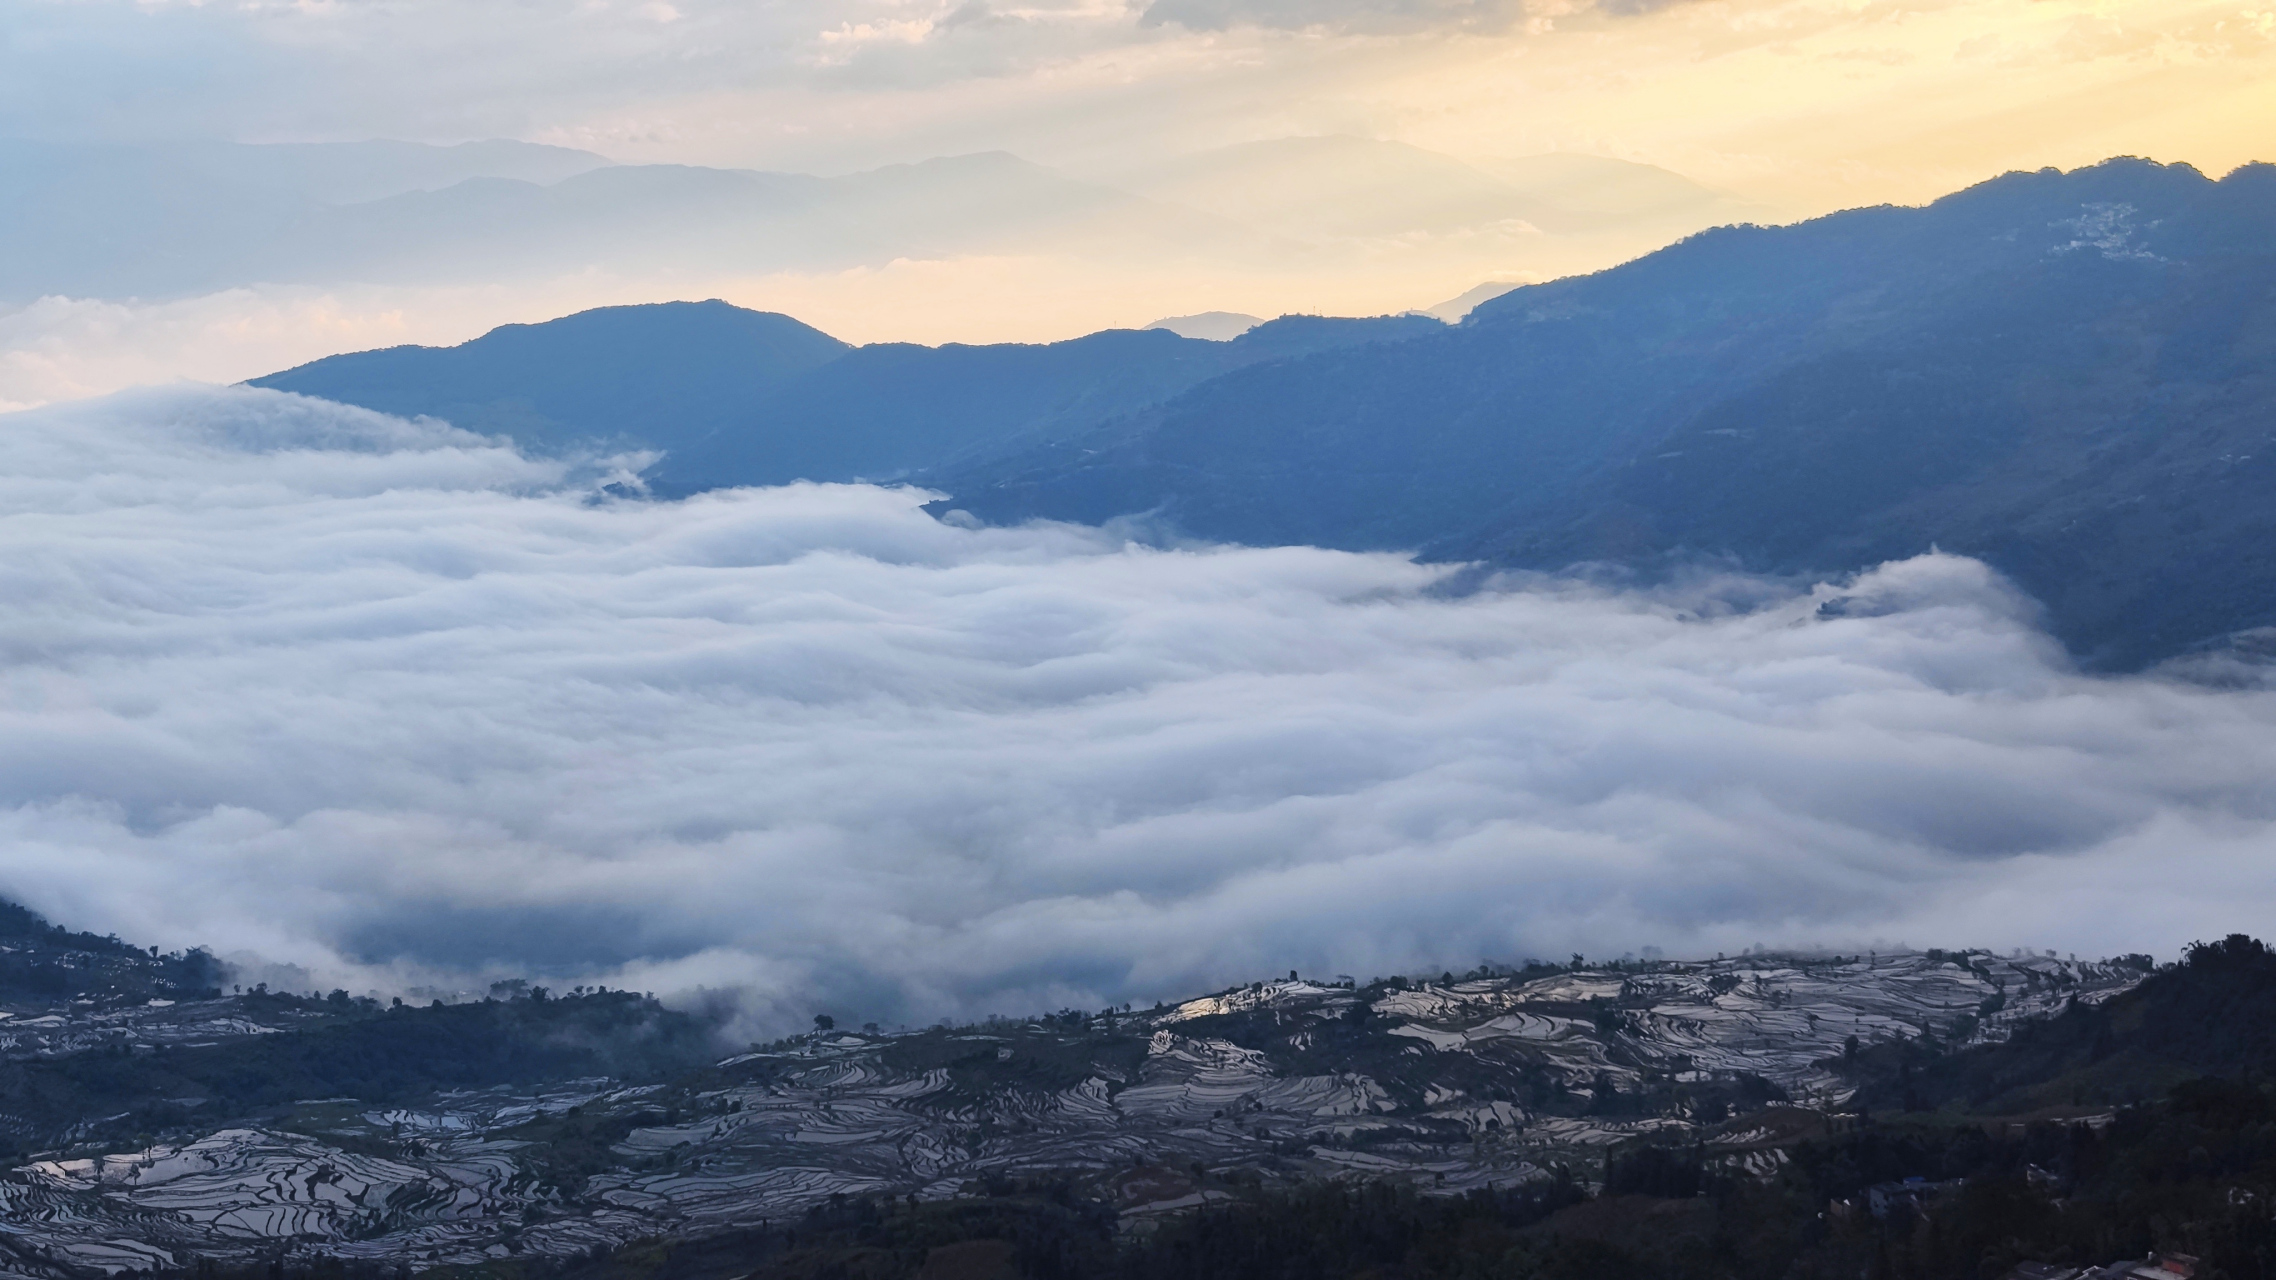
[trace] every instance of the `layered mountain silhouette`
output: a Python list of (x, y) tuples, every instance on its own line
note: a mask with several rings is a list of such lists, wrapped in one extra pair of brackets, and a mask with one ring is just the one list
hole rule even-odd
[(1582, 561), (1653, 565), (1704, 554), (1768, 572), (1832, 573), (1937, 547), (1984, 557), (2045, 602), (2054, 632), (2091, 664), (2127, 669), (2276, 619), (2276, 378), (2276, 166), (2250, 165), (2215, 183), (2189, 167), (2121, 160), (2070, 173), (2011, 174), (1921, 208), (1867, 208), (1786, 227), (1713, 230), (1611, 271), (1518, 289), (1480, 305), (1463, 325), (1420, 340), (1249, 367), (1090, 435), (931, 477), (984, 519), (1096, 519), (1150, 510), (1195, 535), (1254, 543), (1315, 543), (1556, 570)]
[(724, 423), (747, 421), (755, 404), (791, 381), (854, 350), (843, 342), (786, 316), (748, 311), (718, 301), (599, 309), (540, 324), (505, 326), (455, 348), (407, 346), (333, 357), (255, 381), (255, 385), (302, 393), (404, 416), (437, 416), (469, 430), (512, 436), (525, 447), (555, 449), (587, 441), (685, 449)]
[(711, 304), (619, 309), (498, 333), (451, 351), (412, 349), (332, 358), (259, 383), (553, 443), (579, 436), (624, 437), (665, 449), (659, 491), (805, 479), (916, 478), (980, 519), (1101, 521), (1142, 512), (1194, 536), (1259, 544), (1304, 543), (1552, 570), (1588, 563), (1654, 570), (1705, 557), (1762, 573), (1833, 574), (1936, 547), (1986, 558), (2045, 603), (2052, 630), (2091, 666), (2132, 669), (2276, 623), (2276, 167), (2249, 165), (2216, 182), (2188, 167), (2124, 159), (2072, 172), (2014, 173), (1922, 207), (1861, 209), (1783, 228), (1737, 226), (1706, 232), (1617, 269), (1504, 292), (1451, 328), (1426, 317), (1332, 320), (1289, 316), (1222, 343), (1127, 330), (1039, 346), (845, 348), (794, 321)]
[(452, 284), (579, 271), (809, 271), (969, 254), (1065, 250), (1096, 259), (1135, 258), (1160, 264), (1213, 255), (1235, 261), (1270, 253), (1269, 234), (1072, 177), (1001, 152), (938, 158), (835, 177), (674, 165), (619, 165), (587, 152), (503, 142), (440, 147), (401, 143), (273, 145), (87, 146), (0, 140), (0, 235), (13, 251), (0, 259), (0, 301), (50, 295), (158, 298), (250, 285), (323, 283)]
[(1140, 194), (1300, 239), (1391, 237), (1470, 232), (1481, 228), (1518, 226), (1552, 234), (1586, 234), (1615, 224), (1672, 221), (1687, 230), (1715, 221), (1737, 220), (1755, 211), (1742, 202), (1658, 167), (1581, 154), (1551, 154), (1473, 164), (1404, 143), (1327, 134), (1256, 141), (1189, 154), (1131, 173), (1122, 181)]
[(1111, 330), (1060, 343), (930, 347), (891, 343), (854, 348), (791, 318), (710, 301), (598, 309), (542, 324), (505, 326), (457, 348), (402, 347), (326, 358), (252, 383), (407, 416), (428, 415), (548, 451), (587, 444), (653, 447), (667, 452), (646, 477), (659, 493), (674, 495), (723, 486), (900, 478), (962, 458), (991, 456), (1083, 433), (1246, 365), (1444, 330), (1439, 320), (1413, 316), (1358, 319), (1291, 316), (1259, 325), (1226, 342), (1189, 338), (1165, 329)]
[(1335, 137), (1283, 139), (1189, 157), (1108, 186), (999, 152), (940, 157), (836, 176), (660, 164), (619, 164), (589, 152), (519, 143), (89, 144), (0, 140), (0, 302), (48, 296), (156, 299), (260, 285), (453, 285), (595, 272), (717, 279), (723, 273), (810, 272), (974, 256), (1055, 256), (1093, 266), (1167, 270), (1203, 267), (1208, 278), (1292, 272), (1314, 279), (1379, 271), (1382, 251), (1415, 268), (1418, 253), (1445, 272), (1519, 233), (1534, 271), (1559, 263), (1598, 264), (1718, 220), (1745, 216), (1743, 205), (1664, 170), (1581, 155), (1535, 157), (1481, 168), (1402, 144)]
[(0, 300), (25, 301), (44, 295), (149, 297), (307, 275), (322, 256), (319, 246), (338, 224), (355, 220), (343, 209), (475, 183), (478, 188), (539, 189), (613, 164), (590, 152), (505, 140), (438, 146), (390, 141), (253, 145), (217, 142), (78, 144), (0, 138), (0, 238), (11, 250), (0, 258)]

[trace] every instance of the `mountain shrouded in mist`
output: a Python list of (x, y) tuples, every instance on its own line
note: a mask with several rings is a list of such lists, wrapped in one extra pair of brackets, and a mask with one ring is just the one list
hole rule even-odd
[(1919, 209), (1864, 209), (1786, 228), (1723, 228), (1602, 274), (1517, 289), (1480, 305), (1464, 325), (1434, 337), (1248, 368), (1090, 435), (934, 475), (956, 506), (996, 521), (1046, 517), (1090, 521), (1147, 510), (1195, 535), (1249, 542), (1401, 549), (1535, 568), (1706, 554), (1769, 572), (1828, 572), (1939, 547), (1985, 557), (2045, 602), (2056, 634), (2097, 664), (2131, 667), (2276, 621), (2276, 505), (2275, 388), (2265, 368), (2276, 318), (2276, 168), (2249, 166), (2216, 183), (2186, 167), (2116, 160), (2084, 171), (2009, 175)]
[(1739, 219), (1753, 212), (1747, 205), (1660, 168), (1581, 154), (1543, 155), (1477, 165), (1407, 144), (1345, 135), (1280, 138), (1225, 147), (1176, 158), (1132, 173), (1124, 181), (1141, 194), (1289, 236), (1319, 239), (1445, 235), (1495, 227), (1553, 234), (1582, 234), (1624, 224), (1698, 225)]
[(0, 235), (12, 248), (0, 266), (0, 300), (24, 301), (46, 294), (142, 297), (276, 280), (307, 269), (306, 248), (346, 207), (483, 180), (497, 187), (543, 186), (611, 165), (604, 157), (572, 149), (499, 141), (443, 147), (396, 142), (260, 145), (202, 142), (159, 144), (73, 144), (0, 138)]
[[(1447, 156), (1384, 142), (1298, 138), (1267, 145), (1305, 163), (1215, 175), (1210, 201), (1247, 203), (1253, 225), (992, 150), (828, 175), (678, 164), (619, 164), (593, 152), (504, 141), (435, 146), (396, 142), (273, 144), (0, 142), (0, 373), (0, 409), (73, 399), (174, 377), (230, 382), (348, 350), (411, 343), (447, 346), (502, 324), (665, 298), (723, 297), (863, 341), (1036, 342), (1218, 306), (1235, 312), (1369, 314), (1424, 305), (1490, 277), (1538, 279), (1615, 262), (1744, 211), (1667, 171), (1577, 154), (1534, 158), (1506, 179)], [(1336, 192), (1375, 177), (1396, 178), (1396, 198), (1373, 209), (1370, 234), (1316, 237), (1313, 226)], [(1567, 231), (1547, 235), (1501, 216), (1513, 200)], [(1339, 158), (1352, 147), (1401, 162), (1345, 172)]]
[(894, 259), (1072, 243), (1134, 256), (1256, 255), (1266, 236), (1195, 211), (1157, 204), (997, 152), (947, 157), (837, 177), (672, 165), (618, 165), (586, 152), (504, 142), (438, 148), (396, 143), (106, 147), (0, 141), (0, 231), (15, 249), (0, 266), (0, 300), (27, 301), (48, 294), (151, 298), (282, 283), (502, 281), (585, 269), (749, 271), (835, 268)]
[(0, 301), (25, 302), (45, 295), (162, 298), (257, 285), (367, 283), (407, 285), (542, 278), (580, 269), (638, 273), (811, 271), (962, 255), (1066, 252), (1129, 263), (1213, 262), (1222, 272), (1300, 270), (1331, 274), (1356, 266), (1304, 242), (1320, 238), (1451, 236), (1537, 223), (1580, 244), (1609, 235), (1640, 245), (1741, 213), (1746, 208), (1663, 170), (1578, 155), (1512, 162), (1507, 179), (1415, 147), (1349, 138), (1293, 138), (1189, 158), (1139, 178), (1140, 192), (1083, 180), (999, 151), (944, 157), (833, 177), (682, 165), (621, 165), (589, 152), (500, 141), (440, 147), (404, 143), (85, 145), (0, 140), (0, 235), (15, 249), (0, 266)]
[[(1985, 557), (2045, 604), (2055, 633), (2092, 664), (2134, 668), (2276, 622), (2276, 510), (2268, 500), (2276, 459), (2265, 425), (2276, 407), (2263, 356), (2276, 332), (2276, 170), (2254, 165), (2215, 182), (2186, 167), (2116, 161), (2071, 173), (2013, 174), (1918, 209), (1863, 209), (1787, 228), (1734, 227), (1703, 234), (1617, 269), (1489, 297), (1457, 328), (1418, 318), (1342, 321), (1288, 317), (1219, 343), (1124, 331), (1042, 346), (858, 347), (784, 377), (697, 343), (651, 359), (631, 357), (681, 313), (632, 308), (512, 331), (525, 356), (505, 357), (505, 332), (458, 349), (343, 355), (257, 383), (535, 440), (610, 435), (668, 451), (651, 474), (663, 493), (796, 479), (912, 478), (951, 495), (944, 505), (1000, 522), (1039, 517), (1094, 523), (1138, 513), (1191, 537), (1401, 551), (1539, 570), (1602, 562), (1655, 569), (1705, 555), (1751, 571), (1826, 575), (1940, 548)], [(576, 338), (603, 317), (624, 329), (616, 371), (641, 390), (585, 397)], [(718, 324), (794, 326), (713, 307)], [(457, 390), (466, 378), (490, 379), (480, 397)]]

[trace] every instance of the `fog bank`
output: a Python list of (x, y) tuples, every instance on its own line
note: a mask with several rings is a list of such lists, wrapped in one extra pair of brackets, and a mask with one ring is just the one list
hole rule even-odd
[(1816, 941), (2160, 951), (2268, 918), (2276, 694), (2078, 675), (2032, 623), (2032, 607), (1976, 561), (1930, 554), (1805, 592), (1732, 579), (1636, 593), (1533, 580), (1450, 594), (1443, 567), (1307, 548), (1145, 547), (1088, 527), (982, 529), (931, 520), (914, 490), (810, 485), (659, 503), (594, 498), (594, 485), (640, 459), (528, 460), (498, 441), (275, 393), (181, 387), (0, 416), (0, 590), (0, 888), (62, 921), (151, 943), (245, 948), (355, 989), (523, 972), (670, 992), (735, 988), (756, 1031), (800, 1024), (815, 1010), (882, 1022), (1159, 998), (1276, 972), (1367, 974), (1657, 945), (1675, 954)]

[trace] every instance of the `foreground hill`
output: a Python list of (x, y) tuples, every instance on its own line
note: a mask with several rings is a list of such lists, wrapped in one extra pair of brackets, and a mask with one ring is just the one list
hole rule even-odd
[[(1229, 1186), (1297, 1186), (1318, 1178), (1389, 1179), (1446, 1194), (1602, 1177), (1605, 1151), (1673, 1143), (1720, 1177), (1752, 1179), (1781, 1168), (1787, 1143), (1821, 1131), (1851, 1094), (1850, 1064), (1887, 1046), (1998, 1042), (2078, 998), (2103, 1000), (2141, 981), (2140, 963), (2082, 964), (2035, 956), (1906, 953), (1880, 956), (1750, 956), (1697, 963), (1532, 965), (1359, 983), (1284, 978), (1150, 1010), (1110, 1009), (906, 1032), (828, 1030), (735, 1053), (702, 1047), (703, 1024), (622, 992), (554, 997), (504, 984), (489, 999), (416, 1007), (260, 993), (104, 1014), (105, 1048), (0, 1061), (0, 1126), (25, 1149), (0, 1196), (30, 1273), (63, 1277), (78, 1267), (186, 1267), (194, 1257), (251, 1260), (290, 1240), (344, 1258), (478, 1264), (507, 1253), (563, 1260), (662, 1236), (698, 1241), (831, 1214), (854, 1198), (952, 1200), (974, 1189), (1055, 1182), (1123, 1217), (1143, 1220), (1223, 1199)], [(46, 1015), (68, 1024), (96, 1017), (65, 1001)]]
[(1194, 535), (1247, 542), (1397, 549), (1551, 570), (1590, 560), (1649, 565), (1705, 554), (1767, 572), (1838, 572), (1937, 546), (1986, 558), (2046, 602), (2055, 632), (2094, 664), (2130, 668), (2276, 620), (2276, 443), (2266, 425), (2276, 418), (2276, 168), (2249, 165), (2217, 183), (2186, 167), (2118, 160), (2071, 173), (2012, 174), (1920, 208), (1861, 209), (1786, 228), (1733, 227), (1705, 233), (1616, 270), (1507, 292), (1442, 336), (1245, 368), (1089, 435), (947, 469), (930, 480), (982, 518), (1095, 520), (1154, 510)]
[(2265, 1079), (2276, 1073), (2276, 954), (2254, 938), (2239, 935), (2191, 947), (2183, 960), (2113, 998), (2066, 1001), (2060, 1016), (2019, 1023), (2015, 1035), (1953, 1053), (1931, 1052), (1917, 1044), (1889, 1042), (1852, 1057), (1844, 1068), (1866, 1104), (1916, 1111), (1939, 1108), (2021, 1113), (2055, 1106), (2136, 1102), (2206, 1074)]
[(2249, 1078), (2270, 1066), (2271, 952), (2243, 935), (2191, 948), (2181, 963), (2083, 962), (2030, 953), (1751, 954), (1704, 961), (1490, 965), (1459, 975), (1254, 982), (1183, 1002), (898, 1031), (821, 1029), (737, 1052), (716, 1044), (717, 1025), (624, 991), (551, 994), (518, 981), (428, 1004), (185, 986), (218, 974), (203, 952), (159, 957), (0, 905), (0, 946), (62, 975), (0, 989), (6, 1023), (39, 1033), (0, 1038), (0, 1137), (20, 1147), (0, 1176), (0, 1270), (50, 1280), (130, 1272), (224, 1280), (271, 1277), (642, 1280), (1269, 1278), (1641, 1277), (1931, 1280), (2045, 1263), (2037, 1278), (2182, 1249), (2214, 1275), (2257, 1276), (2276, 1241), (2264, 1198), (2276, 1169), (2276, 1100)]

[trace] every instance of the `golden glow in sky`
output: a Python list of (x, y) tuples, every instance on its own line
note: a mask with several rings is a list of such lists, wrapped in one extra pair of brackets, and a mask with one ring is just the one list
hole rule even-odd
[[(2276, 154), (2276, 0), (772, 0), (243, 0), (0, 0), (0, 136), (69, 144), (514, 139), (588, 149), (614, 160), (843, 174), (938, 157), (1004, 150), (1072, 177), (1222, 220), (1227, 245), (1253, 234), (1260, 249), (1175, 260), (1047, 234), (937, 251), (920, 244), (859, 260), (658, 271), (565, 259), (544, 278), (246, 280), (199, 296), (70, 292), (0, 301), (0, 407), (82, 395), (171, 375), (232, 381), (342, 349), (396, 342), (457, 342), (504, 321), (543, 319), (585, 306), (708, 296), (798, 315), (851, 341), (1038, 341), (1199, 311), (1373, 313), (1436, 305), (1483, 282), (1538, 279), (1611, 265), (1719, 221), (1784, 221), (1864, 204), (1922, 202), (2010, 169), (2085, 165), (2118, 153), (2191, 163), (2212, 174)], [(1521, 216), (1439, 217), (1471, 181), (1501, 181), (1514, 161), (1547, 153), (1608, 157), (1681, 174), (1699, 199), (1682, 209), (1598, 206), (1600, 224), (1564, 227)], [(1421, 152), (1346, 151), (1291, 166), (1176, 173), (1179, 158), (1245, 144), (1329, 136), (1405, 144)], [(1305, 213), (1337, 212), (1355, 185), (1415, 207), (1360, 228), (1324, 229)]]
[(1335, 132), (1398, 140), (1470, 160), (1574, 150), (1654, 163), (1793, 214), (1882, 201), (1921, 201), (2011, 168), (2071, 167), (2122, 153), (2193, 163), (2215, 174), (2267, 154), (2276, 123), (2276, 6), (2172, 0), (1706, 0), (1627, 15), (1553, 1), (1509, 12), (1503, 30), (1479, 31), (1445, 19), (1480, 7), (1413, 5), (1441, 23), (1385, 33), (1328, 25), (1290, 30), (1245, 25), (1207, 32), (1142, 26), (1122, 7), (1039, 13), (1027, 22), (1060, 28), (1064, 52), (977, 68), (962, 33), (911, 18), (822, 31), (834, 73), (641, 102), (557, 119), (533, 134), (623, 157), (829, 169), (994, 147), (1107, 177), (1135, 158), (1271, 137)]

